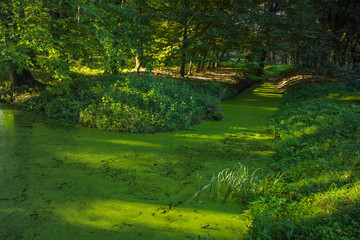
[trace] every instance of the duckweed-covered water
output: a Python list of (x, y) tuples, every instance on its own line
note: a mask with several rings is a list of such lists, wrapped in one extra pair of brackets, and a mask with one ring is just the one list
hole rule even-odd
[(0, 105), (0, 239), (113, 239), (191, 239), (191, 234), (204, 236), (208, 233), (216, 239), (234, 239), (236, 235), (240, 238), (246, 230), (246, 223), (240, 216), (245, 207), (229, 201), (224, 204), (211, 202), (205, 204), (190, 201), (196, 190), (195, 181), (197, 173), (208, 178), (226, 168), (231, 168), (240, 163), (250, 167), (266, 169), (272, 153), (271, 148), (272, 140), (266, 127), (269, 119), (277, 109), (281, 96), (271, 84), (267, 83), (247, 90), (235, 99), (223, 103), (224, 117), (222, 121), (206, 121), (190, 130), (161, 134), (122, 134), (98, 131), (47, 119), (25, 112), (14, 109), (6, 105)]

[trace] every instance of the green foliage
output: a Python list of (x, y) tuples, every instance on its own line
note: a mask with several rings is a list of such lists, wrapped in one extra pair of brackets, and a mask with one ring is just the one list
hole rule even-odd
[(239, 91), (240, 91), (244, 90), (245, 86), (234, 83), (220, 82), (215, 80), (211, 81), (207, 81), (192, 79), (186, 79), (184, 80), (192, 89), (196, 89), (195, 93), (204, 94), (208, 94), (217, 98), (220, 100), (227, 100), (232, 99), (238, 95)]
[(203, 237), (199, 235), (195, 235), (191, 234), (191, 240), (215, 240), (215, 238), (213, 237), (208, 233)]
[(132, 77), (128, 76), (124, 81), (118, 81), (109, 87), (108, 91), (104, 92), (100, 102), (89, 106), (80, 113), (80, 121), (85, 125), (105, 130), (116, 131), (145, 132), (150, 132), (169, 131), (177, 129), (184, 129), (199, 121), (212, 115), (219, 114), (220, 109), (216, 99), (210, 95), (196, 94), (187, 84), (176, 82), (170, 79), (155, 79), (149, 76), (139, 77)]
[[(280, 111), (276, 117), (272, 120), (271, 127), (276, 135), (282, 140), (275, 145), (276, 158), (273, 166), (285, 171), (290, 168), (299, 167), (293, 174), (299, 174), (299, 170), (307, 165), (309, 160), (316, 160), (317, 164), (312, 165), (313, 169), (329, 168), (348, 161), (346, 157), (341, 155), (343, 150), (351, 148), (356, 143), (360, 110), (358, 105), (351, 102), (341, 100), (346, 96), (351, 95), (358, 95), (359, 93), (341, 83), (333, 83), (329, 84), (313, 84), (285, 96), (284, 99), (288, 105)], [(312, 174), (311, 172), (307, 171), (301, 175)], [(292, 176), (288, 174), (289, 179)], [(328, 156), (332, 156), (331, 160)]]
[[(47, 72), (54, 80), (62, 81), (71, 79), (71, 69), (77, 61), (87, 66), (98, 65), (104, 72), (114, 74), (120, 71), (134, 68), (135, 56), (150, 72), (156, 66), (167, 67), (178, 66), (181, 70), (181, 75), (185, 76), (185, 66), (191, 61), (198, 71), (214, 68), (222, 61), (226, 61), (233, 56), (246, 55), (246, 60), (257, 62), (257, 73), (250, 77), (258, 80), (264, 69), (265, 63), (289, 63), (321, 72), (326, 75), (340, 73), (347, 79), (354, 80), (359, 73), (359, 31), (358, 27), (360, 20), (358, 14), (359, 6), (352, 2), (332, 2), (328, 0), (315, 1), (309, 0), (279, 1), (231, 1), (213, 0), (209, 1), (195, 0), (171, 1), (167, 0), (147, 1), (142, 0), (132, 1), (118, 1), (106, 0), (96, 4), (91, 1), (82, 0), (74, 1), (56, 1), (10, 0), (0, 2), (0, 66), (19, 74), (23, 69), (30, 70), (40, 69)], [(239, 63), (224, 62), (224, 66), (234, 66), (239, 67)]]
[[(275, 196), (268, 197), (263, 197), (259, 200), (252, 202), (250, 207), (249, 216), (252, 220), (252, 224), (250, 227), (250, 235), (246, 236), (247, 238), (252, 239), (292, 239), (292, 236), (296, 227), (295, 221), (300, 220), (303, 214), (303, 211), (300, 205), (296, 202), (290, 201), (285, 198), (279, 198)], [(293, 216), (297, 216), (295, 220), (293, 220)]]
[(265, 75), (270, 78), (282, 77), (294, 72), (295, 70), (296, 72), (296, 68), (294, 65), (282, 64), (278, 64), (274, 65), (269, 65), (265, 66), (264, 71), (265, 69)]
[(224, 202), (228, 199), (238, 202), (246, 203), (257, 199), (261, 196), (265, 196), (272, 193), (276, 192), (277, 189), (281, 188), (282, 180), (282, 174), (269, 174), (264, 178), (259, 178), (258, 169), (254, 170), (250, 170), (245, 166), (239, 164), (236, 170), (232, 171), (229, 169), (225, 169), (217, 174), (217, 176), (213, 175), (210, 181), (206, 180), (203, 180), (203, 176), (197, 175), (196, 184), (196, 188), (197, 190), (194, 196), (195, 200), (205, 202), (210, 199)]
[(177, 81), (167, 78), (155, 78), (150, 75), (136, 76), (128, 74), (124, 79), (116, 79), (114, 78), (102, 81), (98, 79), (95, 81), (80, 79), (68, 84), (60, 84), (53, 87), (39, 96), (30, 98), (26, 103), (26, 108), (42, 113), (49, 117), (63, 120), (79, 122), (84, 125), (103, 130), (118, 132), (158, 132), (171, 131), (177, 129), (184, 129), (205, 119), (214, 119), (218, 120), (222, 118), (221, 107), (219, 100), (219, 93), (204, 85), (201, 89), (198, 84), (196, 89), (184, 82)]
[(272, 119), (270, 125), (277, 142), (274, 146), (275, 155), (272, 167), (274, 171), (284, 171), (283, 181), (279, 188), (267, 196), (250, 204), (248, 215), (252, 220), (249, 230), (249, 239), (356, 239), (359, 234), (358, 214), (360, 210), (359, 202), (360, 198), (360, 174), (359, 153), (360, 136), (359, 132), (360, 112), (360, 105), (355, 101), (359, 95), (359, 91), (343, 82), (320, 82), (294, 85), (284, 97), (285, 104)]
[(222, 64), (225, 68), (226, 67), (241, 68), (245, 66), (246, 64), (233, 61), (226, 61), (222, 62)]
[(78, 122), (81, 109), (83, 109), (91, 103), (97, 99), (96, 92), (90, 91), (91, 84), (83, 80), (78, 80), (71, 83), (62, 83), (52, 87), (36, 96), (31, 97), (22, 104), (25, 109), (44, 114), (45, 116), (56, 119), (67, 121)]

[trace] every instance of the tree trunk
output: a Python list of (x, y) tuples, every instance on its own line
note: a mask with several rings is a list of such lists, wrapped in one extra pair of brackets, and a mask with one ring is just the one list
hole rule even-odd
[(138, 54), (135, 58), (136, 62), (136, 64), (135, 68), (138, 75), (140, 75), (140, 68), (142, 67), (143, 63), (143, 61), (139, 58)]
[(208, 51), (209, 50), (204, 49), (202, 57), (202, 59), (199, 64), (198, 67), (197, 72), (200, 72), (204, 70), (205, 64), (206, 61), (205, 61), (207, 57)]
[(216, 68), (221, 67), (222, 62), (224, 58), (226, 51), (222, 51), (220, 57), (221, 58), (217, 61), (215, 66)]
[[(187, 13), (186, 15), (183, 24), (183, 32), (181, 49), (182, 51), (181, 56), (181, 60), (180, 73), (181, 77), (184, 77), (185, 75), (186, 59), (188, 44), (187, 42), (188, 38), (188, 27), (189, 21)], [(189, 8), (189, 2), (188, 0), (184, 0), (183, 2), (184, 6), (184, 9), (188, 10)]]
[(259, 65), (259, 69), (262, 73), (264, 70), (265, 63), (266, 57), (267, 50), (266, 52), (266, 50), (262, 50), (261, 53), (261, 55)]
[(200, 72), (202, 62), (200, 61), (199, 60), (197, 67), (196, 72)]
[(180, 73), (181, 77), (184, 77), (185, 75), (186, 57), (187, 45), (188, 45), (186, 41), (187, 41), (188, 35), (188, 30), (186, 24), (183, 31), (182, 49), (181, 60)]
[(187, 75), (191, 75), (192, 74), (193, 60), (195, 56), (195, 52), (194, 50), (192, 57), (191, 62), (190, 60), (189, 70)]
[(26, 85), (27, 86), (31, 86), (31, 87), (35, 86), (37, 82), (36, 81), (30, 71), (26, 69), (24, 69), (19, 73), (17, 73), (16, 70), (10, 70), (10, 79), (9, 81), (10, 89), (13, 89), (14, 87), (18, 87)]
[(254, 60), (250, 55), (246, 55), (245, 58), (245, 62), (248, 63), (252, 63)]

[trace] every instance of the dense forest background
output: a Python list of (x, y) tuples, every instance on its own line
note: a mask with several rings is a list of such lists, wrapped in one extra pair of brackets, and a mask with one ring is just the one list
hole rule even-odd
[(269, 1), (257, 0), (157, 0), (150, 1), (140, 0), (42, 0), (13, 0), (0, 2), (0, 66), (10, 71), (10, 83), (14, 85), (30, 84), (34, 80), (32, 69), (39, 69), (51, 75), (53, 79), (63, 81), (71, 78), (71, 68), (75, 66), (87, 66), (101, 69), (112, 74), (122, 71), (144, 68), (149, 71), (166, 67), (176, 67), (181, 76), (219, 66), (223, 60), (230, 57), (257, 63), (261, 72), (265, 62), (292, 64), (324, 74), (351, 73), (358, 70), (359, 60), (360, 6), (356, 1), (346, 0), (273, 0)]

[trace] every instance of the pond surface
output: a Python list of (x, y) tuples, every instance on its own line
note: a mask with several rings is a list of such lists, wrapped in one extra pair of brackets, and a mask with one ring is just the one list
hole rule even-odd
[(222, 121), (205, 121), (201, 124), (185, 131), (157, 134), (131, 134), (103, 132), (48, 119), (1, 104), (0, 111), (0, 239), (179, 239), (191, 238), (191, 234), (204, 236), (208, 233), (216, 239), (234, 239), (236, 234), (240, 239), (246, 230), (246, 222), (239, 217), (245, 207), (229, 201), (224, 204), (215, 202), (199, 203), (192, 199), (196, 189), (195, 182), (197, 174), (204, 175), (204, 180), (226, 168), (232, 168), (240, 163), (250, 167), (267, 169), (272, 153), (272, 138), (266, 127), (270, 118), (278, 108), (281, 97), (273, 85), (267, 83), (245, 91), (234, 100), (223, 102), (224, 117)]

